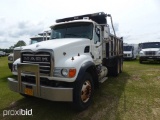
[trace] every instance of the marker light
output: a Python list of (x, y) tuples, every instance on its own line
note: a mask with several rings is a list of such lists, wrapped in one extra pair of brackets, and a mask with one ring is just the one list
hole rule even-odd
[(69, 69), (69, 76), (68, 74), (69, 78), (73, 78), (76, 74), (76, 69)]

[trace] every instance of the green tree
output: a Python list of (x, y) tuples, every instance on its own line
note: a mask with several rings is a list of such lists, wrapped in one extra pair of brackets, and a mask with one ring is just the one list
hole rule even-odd
[(12, 47), (16, 48), (14, 47), (26, 46), (26, 44), (23, 40), (20, 40)]

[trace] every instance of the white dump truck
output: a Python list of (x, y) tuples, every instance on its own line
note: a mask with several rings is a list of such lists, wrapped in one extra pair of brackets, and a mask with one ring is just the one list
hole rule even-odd
[[(12, 66), (13, 62), (17, 60), (19, 57), (20, 59), (20, 52), (23, 48), (25, 46), (20, 46), (22, 47), (15, 47), (13, 51), (13, 53), (11, 53), (8, 57), (8, 66), (11, 71), (12, 71)], [(50, 38), (50, 31), (46, 31), (42, 33), (39, 33), (39, 34), (35, 36), (30, 38), (30, 43), (28, 44), (32, 44), (43, 41), (51, 39)]]
[(106, 14), (103, 12), (98, 12), (100, 13), (89, 14), (71, 17), (56, 20), (56, 24), (51, 26), (51, 40), (45, 41), (27, 46), (23, 48), (21, 52), (20, 59), (14, 62), (13, 67), (13, 71), (18, 73), (17, 79), (12, 78), (8, 78), (9, 88), (13, 91), (17, 92), (25, 96), (33, 96), (53, 101), (64, 101), (73, 102), (74, 107), (79, 110), (83, 110), (87, 108), (90, 104), (93, 96), (94, 89), (99, 86), (99, 83), (103, 83), (107, 78), (108, 74), (115, 76), (122, 72), (123, 64), (123, 38), (116, 37), (115, 33), (114, 31), (114, 35), (111, 34), (109, 26), (107, 22), (107, 17), (112, 18), (110, 14)]
[(123, 44), (123, 58), (126, 59), (132, 60), (137, 58), (138, 56), (138, 44)]
[(160, 61), (160, 42), (143, 42), (145, 43), (140, 43), (139, 46), (140, 51), (139, 54), (139, 62), (142, 63), (144, 62), (142, 61)]

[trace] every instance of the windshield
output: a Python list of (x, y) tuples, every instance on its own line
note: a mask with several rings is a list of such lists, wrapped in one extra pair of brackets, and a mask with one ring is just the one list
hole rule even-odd
[[(32, 44), (46, 40), (46, 38), (40, 37), (38, 38), (31, 38), (31, 40), (30, 44)], [(47, 40), (49, 40), (49, 37), (47, 37)]]
[(160, 48), (160, 42), (152, 42), (148, 43), (142, 43), (142, 49), (151, 48)]
[(75, 22), (77, 23), (71, 23), (58, 25), (53, 27), (51, 32), (51, 39), (66, 38), (85, 38), (92, 39), (93, 25), (92, 23), (86, 22), (77, 22), (79, 23)]
[(131, 51), (132, 50), (132, 46), (123, 46), (123, 51)]

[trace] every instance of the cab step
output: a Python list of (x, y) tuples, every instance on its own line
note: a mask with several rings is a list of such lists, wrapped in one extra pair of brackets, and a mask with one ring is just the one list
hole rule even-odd
[(105, 77), (102, 79), (98, 81), (101, 83), (105, 82), (108, 78), (109, 77)]

